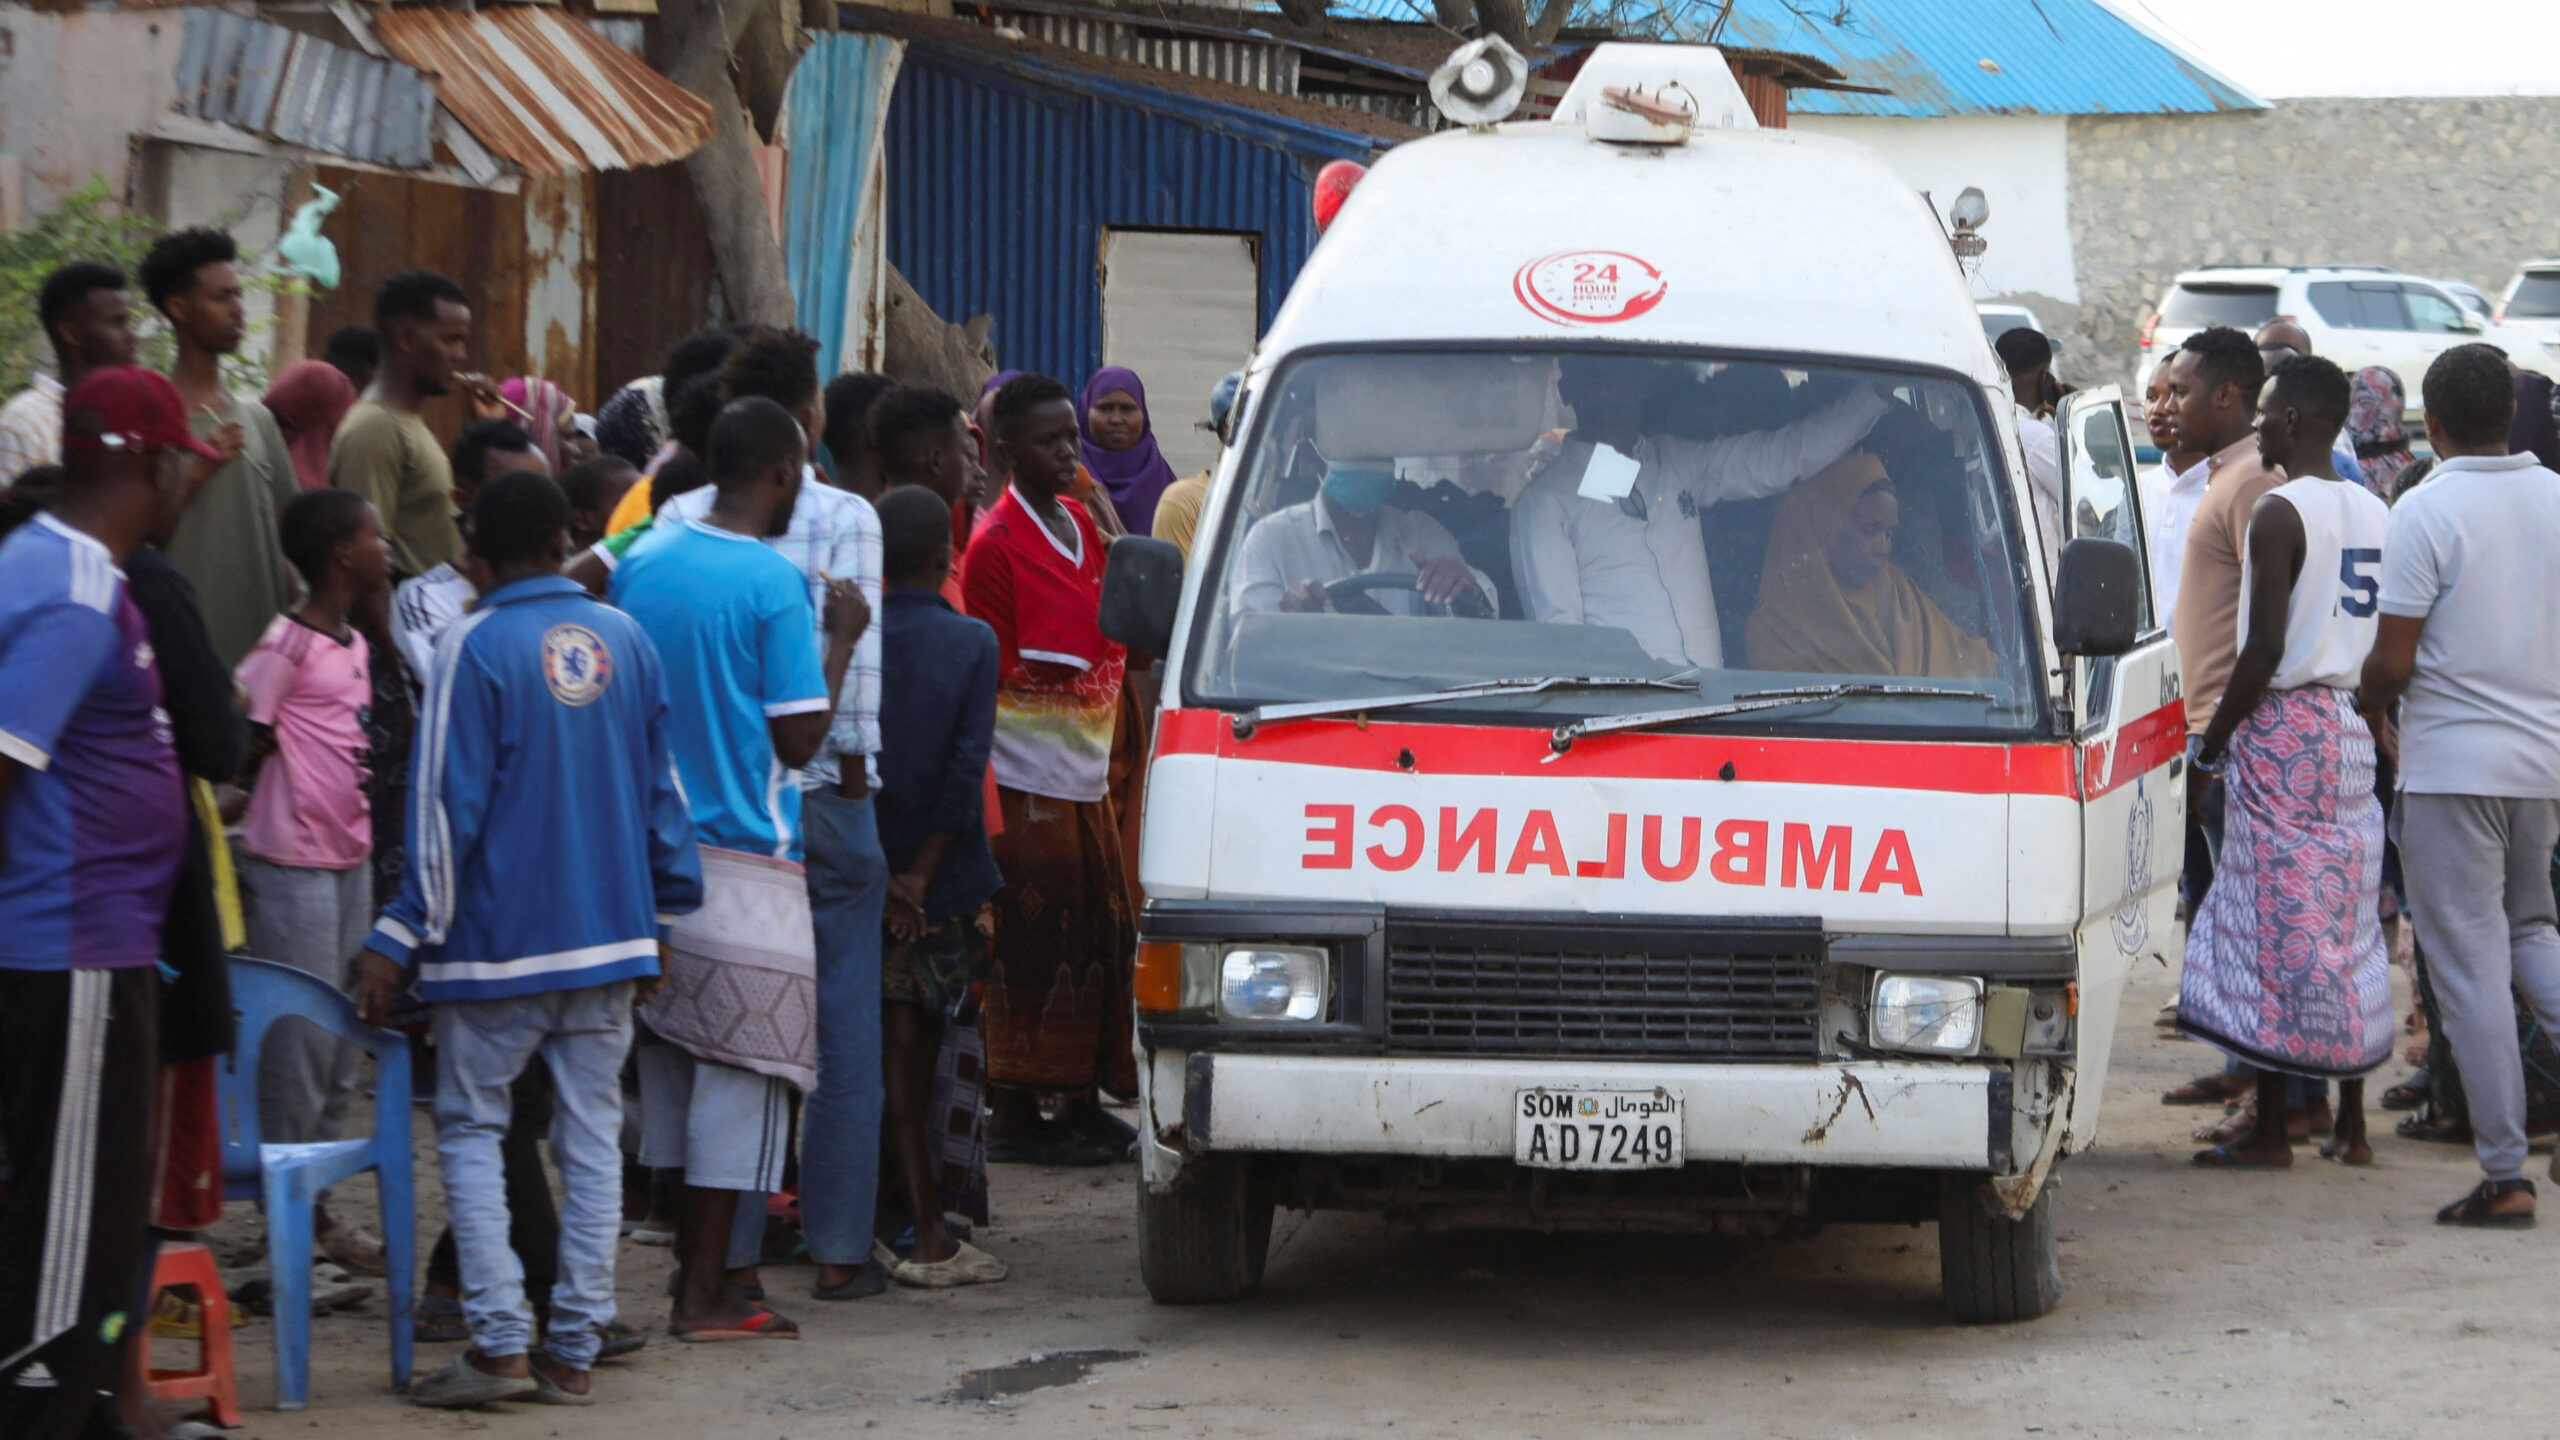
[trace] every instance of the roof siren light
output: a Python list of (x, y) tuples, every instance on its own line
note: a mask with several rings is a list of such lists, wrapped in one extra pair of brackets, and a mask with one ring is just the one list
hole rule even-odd
[(1337, 159), (1327, 163), (1318, 171), (1313, 184), (1313, 217), (1319, 233), (1329, 229), (1353, 190), (1367, 174), (1366, 167), (1354, 161)]
[(1964, 262), (1977, 260), (1987, 251), (1987, 241), (1978, 231), (1988, 218), (1988, 203), (1983, 191), (1977, 187), (1966, 187), (1951, 206), (1948, 217), (1952, 227), (1950, 243), (1957, 257)]
[(1488, 35), (1463, 44), (1430, 76), (1429, 89), (1437, 110), (1452, 123), (1475, 129), (1487, 128), (1509, 117), (1522, 101), (1530, 68), (1524, 57), (1500, 35)]

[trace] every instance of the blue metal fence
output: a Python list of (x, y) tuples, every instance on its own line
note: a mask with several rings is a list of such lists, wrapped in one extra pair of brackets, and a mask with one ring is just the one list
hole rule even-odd
[(1365, 159), (1379, 142), (1364, 136), (1035, 61), (1004, 59), (921, 40), (910, 42), (890, 106), (887, 130), (887, 226), (889, 258), (938, 314), (954, 323), (991, 313), (998, 356), (1006, 367), (1044, 371), (1075, 385), (1101, 364), (1100, 240), (1109, 228), (1170, 228), (1249, 233), (1260, 237), (1260, 326), (1267, 326), (1317, 238), (1311, 212), (1312, 174), (1331, 158)]

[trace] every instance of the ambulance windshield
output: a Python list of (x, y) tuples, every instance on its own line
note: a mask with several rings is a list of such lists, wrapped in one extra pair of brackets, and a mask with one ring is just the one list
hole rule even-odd
[[(1865, 688), (1862, 703), (1783, 711), (1759, 724), (2018, 731), (2033, 725), (2039, 698), (2021, 536), (2036, 532), (2012, 521), (1979, 392), (1953, 380), (1881, 369), (1677, 353), (1381, 350), (1307, 357), (1283, 369), (1260, 402), (1203, 595), (1187, 689), (1193, 703), (1246, 707), (1404, 695), (1527, 676), (1633, 677), (1695, 682), (1701, 702), (1838, 679), (1950, 682)], [(1438, 702), (1414, 717), (1464, 711), (1534, 723), (1662, 709), (1659, 688), (1556, 686)]]

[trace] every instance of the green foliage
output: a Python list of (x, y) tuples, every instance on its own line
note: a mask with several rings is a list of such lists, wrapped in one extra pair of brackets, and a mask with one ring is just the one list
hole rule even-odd
[[(161, 229), (155, 222), (123, 210), (108, 179), (101, 174), (29, 226), (0, 235), (0, 400), (26, 387), (35, 373), (51, 369), (53, 354), (39, 323), (38, 306), (42, 285), (52, 270), (76, 260), (96, 260), (133, 275)], [(252, 393), (264, 389), (273, 322), (272, 302), (257, 320), (241, 353), (226, 364), (226, 376), (234, 386)], [(136, 289), (131, 298), (140, 364), (166, 372), (174, 360), (174, 342), (165, 323)], [(243, 284), (253, 293), (278, 298), (287, 293), (309, 293), (305, 282), (278, 271), (271, 256), (244, 252), (238, 267)], [(215, 223), (229, 225), (236, 217), (225, 216)]]
[[(126, 213), (117, 203), (105, 176), (98, 176), (30, 226), (0, 236), (0, 394), (12, 394), (25, 387), (36, 372), (50, 368), (53, 356), (39, 324), (38, 303), (42, 285), (52, 270), (75, 260), (96, 260), (132, 274), (155, 236), (155, 227), (146, 219)], [(154, 316), (147, 319), (138, 293), (135, 297), (137, 323), (146, 337), (143, 363), (165, 369), (171, 343)]]

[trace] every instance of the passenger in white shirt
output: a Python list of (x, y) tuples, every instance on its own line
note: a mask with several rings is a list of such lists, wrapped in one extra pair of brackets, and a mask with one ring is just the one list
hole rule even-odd
[(1256, 523), (1244, 540), (1233, 578), (1230, 605), (1235, 612), (1319, 612), (1335, 608), (1326, 586), (1360, 575), (1407, 577), (1411, 583), (1366, 591), (1366, 598), (1390, 614), (1419, 615), (1441, 607), (1476, 609), (1489, 618), (1496, 609), (1491, 579), (1467, 565), (1448, 530), (1431, 517), (1385, 505), (1396, 477), (1385, 461), (1330, 464), (1317, 498), (1277, 511)]
[(2166, 361), (2155, 367), (2146, 387), (2143, 418), (2154, 446), (2162, 452), (2163, 462), (2137, 476), (2137, 491), (2143, 519), (2148, 564), (2153, 584), (2154, 611), (2164, 628), (2172, 629), (2187, 528), (2211, 478), (2202, 458), (2178, 447), (2169, 409)]
[(2049, 576), (2058, 562), (2063, 500), (2058, 432), (2040, 412), (2053, 354), (2050, 341), (2038, 331), (2021, 326), (2002, 333), (1994, 347), (2009, 372), (2022, 454), (2030, 483), (2037, 527)]
[(1713, 670), (1725, 662), (1699, 512), (1719, 502), (1768, 497), (1829, 466), (1867, 434), (1891, 403), (1867, 385), (1785, 428), (1700, 440), (1643, 433), (1645, 393), (1654, 362), (1566, 359), (1558, 386), (1577, 423), (1558, 454), (1522, 492), (1512, 509), (1511, 557), (1523, 612), (1532, 622), (1624, 628), (1650, 655), (1672, 664)]

